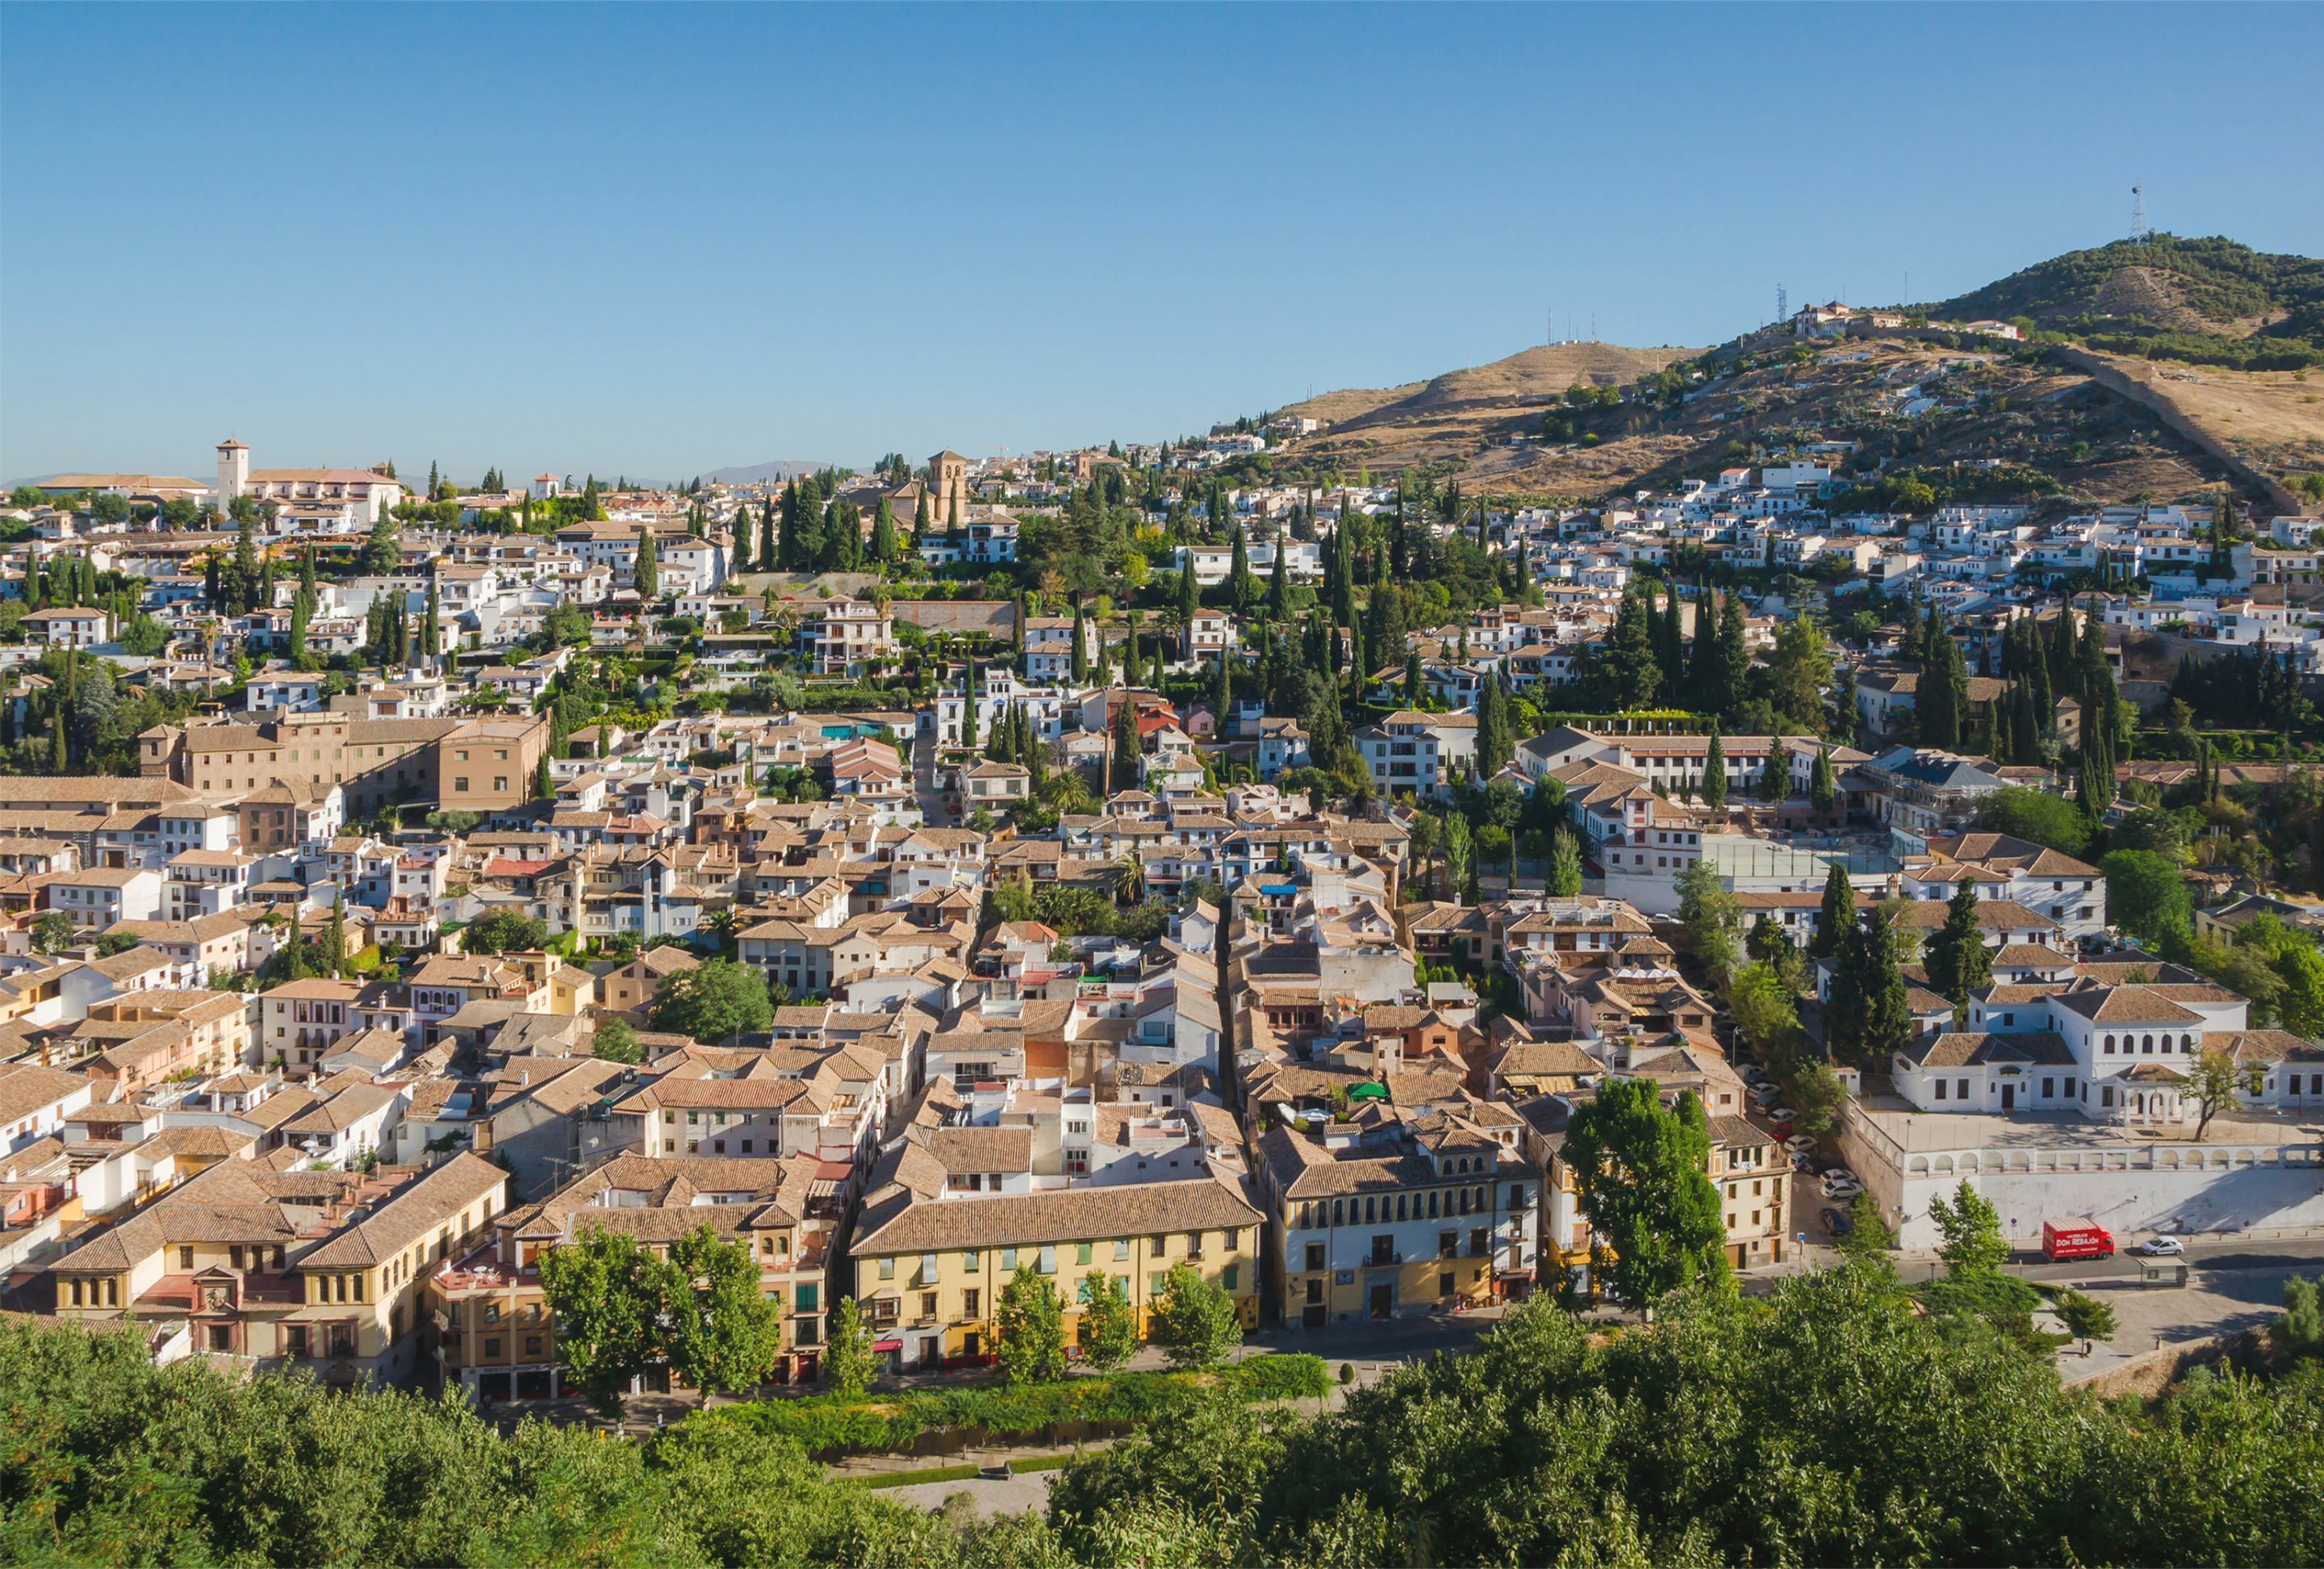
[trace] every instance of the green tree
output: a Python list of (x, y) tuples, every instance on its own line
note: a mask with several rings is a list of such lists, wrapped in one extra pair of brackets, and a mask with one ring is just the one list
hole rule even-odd
[(1949, 902), (1947, 919), (1924, 950), (1924, 966), (1932, 990), (1964, 1008), (1969, 995), (1991, 983), (1993, 955), (1985, 942), (1978, 920), (1978, 899), (1972, 881), (1965, 876), (1959, 891)]
[(528, 916), (512, 908), (502, 908), (492, 910), (472, 922), (463, 932), (463, 947), (470, 953), (488, 954), (541, 949), (549, 937), (547, 922), (540, 918)]
[(1678, 914), (1692, 952), (1714, 977), (1724, 977), (1737, 967), (1742, 929), (1740, 904), (1725, 881), (1706, 860), (1698, 859), (1679, 874), (1673, 884), (1679, 897)]
[(860, 1397), (872, 1382), (877, 1370), (872, 1331), (864, 1323), (858, 1302), (853, 1297), (844, 1297), (835, 1303), (830, 1318), (820, 1365), (826, 1382), (834, 1392), (849, 1398)]
[(600, 1059), (628, 1065), (636, 1065), (641, 1059), (642, 1052), (634, 1029), (628, 1022), (618, 1018), (601, 1016), (593, 1038), (593, 1055)]
[(37, 916), (31, 926), (31, 940), (34, 952), (44, 955), (54, 954), (71, 945), (76, 934), (70, 917), (61, 910), (51, 909)]
[(771, 1022), (772, 1007), (763, 975), (755, 968), (722, 958), (711, 958), (663, 982), (652, 1004), (652, 1022), (657, 1029), (684, 1034), (704, 1042), (733, 1041), (743, 1034), (767, 1030)]
[(637, 591), (643, 601), (651, 602), (659, 598), (659, 577), (656, 542), (650, 528), (641, 527), (635, 556), (634, 580)]
[(1015, 1385), (1051, 1382), (1065, 1378), (1066, 1368), (1061, 1301), (1047, 1278), (1028, 1263), (1019, 1265), (1001, 1292), (998, 1319), (998, 1358), (1009, 1383)]
[[(401, 565), (402, 553), (400, 534), (392, 513), (383, 509), (372, 528), (361, 554), (359, 565), (364, 574), (377, 576), (392, 573)], [(238, 577), (242, 568), (238, 547), (235, 568)]]
[(1173, 1265), (1166, 1278), (1161, 1300), (1153, 1307), (1152, 1340), (1164, 1348), (1172, 1363), (1182, 1367), (1206, 1368), (1221, 1363), (1240, 1344), (1243, 1332), (1234, 1300), (1222, 1288), (1204, 1278), (1200, 1272), (1184, 1262)]
[(543, 1294), (557, 1324), (557, 1352), (570, 1378), (602, 1412), (618, 1415), (621, 1397), (632, 1381), (662, 1359), (661, 1327), (687, 1286), (678, 1268), (656, 1257), (632, 1235), (584, 1222), (572, 1239), (543, 1251), (537, 1261)]
[(2105, 856), (2100, 863), (2106, 878), (2108, 919), (2151, 946), (2161, 946), (2175, 936), (2187, 934), (2191, 922), (2191, 899), (2176, 863), (2149, 850), (2116, 850)]
[(1466, 817), (1452, 812), (1441, 819), (1442, 856), (1454, 900), (1474, 899), (1475, 865), (1473, 839)]
[(1693, 1092), (1682, 1090), (1674, 1107), (1665, 1107), (1653, 1079), (1607, 1079), (1593, 1099), (1577, 1107), (1568, 1121), (1563, 1157), (1574, 1175), (1582, 1211), (1609, 1248), (1598, 1265), (1601, 1283), (1626, 1306), (1649, 1310), (1670, 1293), (1690, 1285), (1728, 1278), (1720, 1195), (1708, 1175), (1711, 1149), (1707, 1122)]
[(2080, 854), (2089, 840), (2090, 827), (2076, 807), (2063, 798), (2051, 792), (2020, 786), (2004, 786), (1989, 793), (1979, 809), (1978, 826), (1983, 830), (2006, 834), (2074, 855)]
[(1728, 792), (1728, 781), (1723, 744), (1718, 723), (1714, 719), (1707, 743), (1704, 772), (1701, 794), (1703, 805), (1714, 813), (1722, 809)]
[(1937, 1251), (1953, 1278), (1991, 1274), (2007, 1259), (2009, 1249), (2002, 1234), (1998, 1211), (1964, 1179), (1960, 1184), (1950, 1203), (1941, 1194), (1931, 1195), (1928, 1213), (1942, 1238)]
[(1837, 804), (1836, 782), (1831, 759), (1831, 749), (1827, 746), (1820, 750), (1812, 771), (1810, 793), (1812, 808), (1820, 815), (1829, 815)]
[(1868, 1191), (1859, 1189), (1851, 1200), (1846, 1212), (1851, 1226), (1846, 1234), (1835, 1240), (1835, 1246), (1844, 1256), (1853, 1260), (1884, 1258), (1895, 1244), (1895, 1235), (1887, 1227), (1879, 1204)]
[(664, 1336), (667, 1357), (674, 1371), (703, 1391), (733, 1391), (756, 1386), (767, 1377), (782, 1352), (783, 1306), (765, 1295), (759, 1264), (747, 1243), (722, 1241), (706, 1222), (669, 1243), (669, 1255), (676, 1288)]
[(2237, 1103), (2239, 1097), (2257, 1095), (2264, 1080), (2264, 1068), (2260, 1063), (2239, 1063), (2230, 1052), (2218, 1047), (2206, 1047), (2188, 1071), (2187, 1094), (2199, 1108), (2199, 1120), (2191, 1139), (2200, 1143), (2217, 1112)]
[(2110, 1304), (2068, 1288), (2060, 1291), (2055, 1299), (2055, 1310), (2069, 1334), (2083, 1341), (2086, 1355), (2092, 1342), (2098, 1339), (2112, 1339), (2116, 1332), (2116, 1314)]
[(1572, 898), (1580, 895), (1582, 884), (1582, 866), (1577, 841), (1572, 834), (1561, 826), (1554, 830), (1547, 891), (1556, 898)]
[(1497, 673), (1488, 676), (1480, 688), (1477, 715), (1476, 777), (1479, 780), (1491, 780), (1510, 760), (1512, 745), (1508, 697)]
[(1883, 1064), (1912, 1037), (1913, 1019), (1896, 952), (1897, 938), (1891, 912), (1877, 904), (1862, 924), (1852, 928), (1840, 949), (1823, 1014), (1825, 1046), (1832, 1057), (1851, 1056), (1874, 1064)]
[(1920, 741), (1925, 745), (1950, 751), (1962, 745), (1962, 725), (1966, 697), (1966, 676), (1958, 645), (1947, 631), (1937, 609), (1931, 605), (1923, 639), (1923, 662), (1915, 695), (1915, 708)]
[(1136, 719), (1136, 705), (1127, 689), (1114, 709), (1111, 743), (1113, 766), (1111, 788), (1115, 791), (1138, 789), (1141, 776), (1141, 752)]
[(1136, 1348), (1137, 1320), (1121, 1279), (1094, 1268), (1086, 1274), (1082, 1283), (1084, 1315), (1081, 1340), (1084, 1362), (1100, 1371), (1111, 1371), (1127, 1361)]
[(2285, 1279), (2281, 1298), (2286, 1311), (2272, 1325), (2274, 1339), (2287, 1354), (2297, 1357), (2312, 1357), (2324, 1353), (2324, 1290), (2319, 1290), (2324, 1281), (2293, 1275)]

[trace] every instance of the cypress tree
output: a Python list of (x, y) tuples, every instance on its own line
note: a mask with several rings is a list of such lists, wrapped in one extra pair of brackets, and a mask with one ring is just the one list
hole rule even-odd
[[(1256, 605), (1260, 591), (1257, 578), (1250, 571), (1244, 530), (1238, 526), (1231, 529), (1231, 553), (1230, 575), (1231, 592), (1235, 611), (1240, 614), (1248, 614)], [(1218, 493), (1213, 492), (1214, 503)]]
[(50, 771), (53, 774), (64, 774), (69, 771), (66, 714), (61, 705), (51, 704), (50, 715), (51, 726)]
[(555, 793), (549, 752), (545, 750), (538, 760), (533, 783), (533, 795), (536, 799), (553, 799)]
[(976, 747), (978, 732), (978, 700), (976, 688), (976, 662), (972, 656), (966, 663), (964, 686), (964, 712), (962, 725), (962, 745), (973, 750)]
[(1403, 694), (1406, 706), (1417, 709), (1425, 698), (1425, 685), (1422, 662), (1418, 650), (1415, 648), (1407, 651)]
[(1084, 606), (1076, 595), (1074, 605), (1072, 644), (1070, 654), (1072, 680), (1077, 687), (1086, 682), (1089, 675), (1089, 660), (1087, 648), (1088, 628)]
[(1780, 734), (1770, 737), (1768, 753), (1762, 765), (1757, 779), (1757, 798), (1770, 806), (1785, 800), (1789, 794), (1788, 754), (1782, 744)]
[(1340, 523), (1334, 530), (1332, 555), (1337, 564), (1332, 601), (1333, 616), (1336, 623), (1354, 629), (1358, 624), (1355, 608), (1353, 581), (1353, 561), (1349, 552), (1348, 519), (1347, 509), (1343, 506)]
[(1965, 877), (1960, 890), (1949, 902), (1947, 919), (1924, 949), (1924, 966), (1933, 991), (1953, 1001), (1958, 1009), (1966, 1005), (1969, 995), (1991, 982), (1992, 956), (1985, 943), (1978, 920), (1978, 899), (1972, 881)]
[(1508, 762), (1512, 746), (1507, 699), (1498, 670), (1487, 677), (1480, 694), (1476, 749), (1477, 776), (1480, 781), (1489, 780)]
[(1701, 706), (1715, 703), (1716, 695), (1725, 691), (1718, 615), (1710, 590), (1699, 590), (1696, 600), (1696, 611), (1689, 673), (1691, 706)]
[(883, 495), (878, 502), (871, 545), (871, 557), (875, 563), (884, 566), (892, 562), (897, 553), (897, 540), (895, 521), (889, 500)]
[(1678, 587), (1674, 581), (1667, 584), (1661, 635), (1658, 643), (1658, 661), (1665, 677), (1665, 695), (1674, 699), (1683, 690), (1686, 651), (1683, 634)]
[(1830, 866), (1815, 932), (1808, 948), (1812, 956), (1829, 957), (1836, 954), (1855, 922), (1855, 908), (1849, 877), (1843, 863), (1836, 861)]
[(1223, 740), (1231, 717), (1231, 682), (1228, 651), (1222, 647), (1214, 665), (1211, 697), (1215, 727), (1213, 735)]
[(1125, 686), (1122, 697), (1115, 710), (1112, 739), (1115, 770), (1113, 787), (1117, 791), (1137, 788), (1140, 782), (1140, 761), (1141, 748), (1136, 719), (1136, 704), (1130, 689)]
[(753, 521), (749, 506), (739, 505), (730, 526), (734, 541), (733, 554), (733, 569), (737, 574), (749, 571), (752, 566)]
[(440, 605), (438, 581), (431, 577), (428, 593), (424, 623), (422, 628), (422, 653), (431, 657), (440, 655)]
[(1287, 539), (1279, 529), (1275, 535), (1275, 549), (1268, 595), (1268, 609), (1269, 615), (1280, 621), (1287, 614)]
[(768, 496), (762, 503), (760, 528), (760, 542), (756, 557), (759, 571), (765, 572), (776, 570), (781, 566), (780, 555), (785, 547), (781, 538), (788, 527), (787, 521), (779, 521), (777, 503), (774, 496)]
[(1953, 666), (1958, 658), (1958, 649), (1941, 623), (1934, 605), (1931, 605), (1923, 639), (1923, 655), (1917, 686), (1916, 701), (1920, 741), (1924, 745), (1950, 750), (1958, 748), (1961, 741), (1961, 714)]
[(347, 955), (344, 914), (345, 893), (342, 888), (335, 897), (332, 915), (324, 944), (323, 959), (333, 977), (344, 973)]
[(650, 528), (640, 527), (634, 570), (635, 586), (642, 600), (650, 602), (659, 598), (659, 579), (656, 547)]
[(1728, 781), (1722, 738), (1718, 722), (1713, 720), (1707, 746), (1701, 797), (1705, 807), (1714, 811), (1722, 809), (1728, 792)]
[(281, 976), (286, 983), (306, 978), (302, 926), (303, 907), (294, 909), (289, 943), (284, 950)]
[(1750, 661), (1747, 641), (1746, 613), (1740, 596), (1731, 592), (1723, 596), (1719, 628), (1719, 686), (1708, 696), (1716, 699), (1710, 705), (1731, 718), (1741, 706), (1744, 687), (1749, 672)]
[(1836, 804), (1836, 782), (1831, 764), (1830, 746), (1820, 749), (1812, 768), (1811, 785), (1811, 799), (1813, 808), (1820, 814), (1831, 814)]

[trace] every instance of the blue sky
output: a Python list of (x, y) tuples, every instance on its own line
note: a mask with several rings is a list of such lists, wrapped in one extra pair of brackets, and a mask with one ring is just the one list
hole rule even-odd
[(1769, 317), (1778, 281), (1793, 299), (1945, 297), (2055, 253), (2120, 235), (2140, 180), (2156, 227), (2324, 254), (2324, 145), (2308, 97), (2272, 63), (2318, 59), (2324, 11), (2311, 7), (1046, 8), (11, 6), (0, 10), (0, 477), (83, 467), (206, 474), (211, 445), (235, 433), (262, 466), (328, 464), (677, 475), (779, 457), (847, 461), (1176, 435), (1335, 386), (1389, 384), (1496, 358), (1542, 339), (1547, 309), (1613, 343), (1711, 344)]

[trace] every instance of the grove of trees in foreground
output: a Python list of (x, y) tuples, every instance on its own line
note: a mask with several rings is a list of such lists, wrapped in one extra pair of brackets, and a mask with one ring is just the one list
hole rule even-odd
[(825, 1477), (796, 1446), (715, 1414), (688, 1419), (641, 1445), (529, 1422), (506, 1438), (456, 1403), (399, 1395), (328, 1396), (303, 1379), (229, 1380), (195, 1363), (154, 1370), (134, 1339), (17, 1323), (0, 1325), (0, 1557), (28, 1563), (719, 1564), (981, 1565), (1514, 1564), (1592, 1565), (1862, 1563), (2317, 1563), (2324, 1551), (2324, 1376), (2310, 1358), (2268, 1380), (2198, 1372), (2164, 1401), (2102, 1403), (2062, 1389), (2048, 1360), (1972, 1315), (1918, 1315), (1877, 1259), (1788, 1283), (1765, 1301), (1711, 1288), (1671, 1297), (1653, 1326), (1603, 1334), (1541, 1300), (1514, 1313), (1475, 1350), (1403, 1369), (1330, 1417), (1204, 1400), (1060, 1474), (1047, 1515), (961, 1525)]

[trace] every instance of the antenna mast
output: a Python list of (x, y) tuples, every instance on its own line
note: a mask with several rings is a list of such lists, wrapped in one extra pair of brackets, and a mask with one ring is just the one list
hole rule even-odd
[(2132, 189), (2134, 206), (2130, 239), (2135, 244), (2144, 245), (2152, 239), (2152, 233), (2148, 222), (2144, 195), (2143, 184), (2135, 184)]
[(1776, 291), (1777, 309), (1775, 321), (1780, 324), (1789, 319), (1787, 291), (1784, 285), (1779, 282)]

